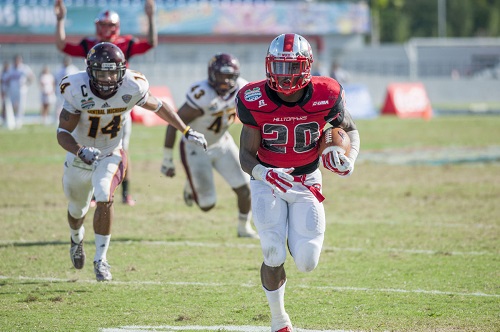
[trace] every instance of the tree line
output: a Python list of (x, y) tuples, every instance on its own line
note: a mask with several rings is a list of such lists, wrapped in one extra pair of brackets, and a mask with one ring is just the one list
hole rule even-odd
[(500, 37), (500, 0), (369, 0), (372, 22), (372, 43), (403, 43), (414, 37)]

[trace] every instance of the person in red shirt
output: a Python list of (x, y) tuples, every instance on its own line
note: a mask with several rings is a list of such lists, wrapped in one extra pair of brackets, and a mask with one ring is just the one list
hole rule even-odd
[[(157, 46), (158, 38), (154, 20), (155, 6), (154, 0), (146, 0), (145, 5), (145, 13), (148, 19), (148, 36), (147, 40), (137, 38), (131, 35), (120, 35), (120, 19), (118, 14), (111, 10), (106, 10), (100, 13), (95, 20), (96, 34), (94, 37), (87, 37), (82, 39), (79, 44), (67, 43), (64, 22), (67, 11), (63, 0), (55, 0), (54, 6), (54, 10), (57, 20), (55, 36), (57, 48), (64, 53), (76, 57), (86, 57), (88, 52), (92, 47), (101, 42), (110, 42), (119, 47), (125, 56), (128, 66), (128, 61), (132, 56), (145, 53), (151, 49)], [(129, 159), (127, 173), (122, 183), (122, 199), (123, 203), (133, 206), (135, 202), (129, 193), (129, 185), (131, 164)], [(128, 153), (128, 148), (132, 127), (130, 112), (128, 112), (124, 121), (124, 127), (123, 147)]]
[[(313, 56), (311, 47), (305, 37), (291, 33), (278, 36), (270, 44), (266, 58), (266, 73), (267, 79), (250, 83), (240, 89), (236, 98), (237, 114), (243, 125), (240, 137), (240, 164), (243, 170), (252, 176), (250, 183), (254, 223), (260, 237), (263, 260), (260, 272), (262, 285), (270, 307), (272, 332), (293, 332), (292, 323), (285, 309), (284, 298), (287, 279), (284, 264), (288, 250), (300, 272), (309, 272), (315, 269), (318, 263), (323, 243), (326, 223), (322, 191), (322, 174), (319, 168), (321, 159), (324, 168), (341, 176), (348, 176), (354, 171), (354, 164), (360, 148), (360, 137), (354, 121), (345, 106), (344, 89), (334, 78), (311, 75)], [(345, 129), (351, 141), (351, 148), (348, 156), (333, 147), (328, 147), (320, 154), (318, 142), (326, 125)]]

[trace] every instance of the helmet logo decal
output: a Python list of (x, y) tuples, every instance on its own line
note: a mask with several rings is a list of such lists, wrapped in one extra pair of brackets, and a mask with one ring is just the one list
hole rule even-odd
[(116, 63), (102, 63), (101, 68), (101, 69), (106, 70), (116, 70), (117, 68), (117, 67)]
[(247, 101), (255, 101), (261, 98), (262, 97), (262, 93), (259, 87), (256, 87), (250, 90), (246, 90), (244, 93), (244, 99)]

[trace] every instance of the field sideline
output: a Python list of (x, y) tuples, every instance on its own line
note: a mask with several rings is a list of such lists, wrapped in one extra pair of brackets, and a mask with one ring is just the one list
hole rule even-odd
[[(500, 205), (500, 116), (441, 116), (430, 120), (402, 120), (392, 117), (356, 121), (360, 130), (362, 150), (354, 174), (345, 179), (323, 171), (327, 231), (319, 267), (309, 274), (299, 273), (289, 256), (286, 263), (288, 277), (286, 306), (297, 332), (372, 331), (500, 331)], [(160, 174), (164, 128), (134, 125), (131, 143), (132, 169), (131, 190), (138, 204), (133, 208), (116, 203), (112, 240), (108, 255), (114, 279), (111, 283), (97, 283), (90, 263), (81, 270), (73, 269), (69, 257), (69, 234), (66, 222), (66, 203), (61, 186), (62, 165), (64, 153), (55, 140), (55, 127), (29, 125), (18, 131), (0, 130), (0, 221), (0, 331), (235, 331), (258, 332), (269, 331), (269, 309), (260, 284), (259, 269), (262, 260), (258, 241), (236, 238), (236, 199), (229, 187), (217, 175), (218, 205), (209, 213), (185, 206), (181, 195), (184, 182), (183, 171), (176, 153), (177, 176), (170, 180)], [(88, 261), (95, 254), (90, 214), (86, 221), (85, 245)], [(231, 133), (237, 137), (241, 126), (234, 125)]]

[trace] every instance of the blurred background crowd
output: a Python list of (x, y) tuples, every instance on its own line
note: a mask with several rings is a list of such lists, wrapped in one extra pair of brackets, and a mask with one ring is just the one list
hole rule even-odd
[[(336, 77), (344, 86), (350, 99), (361, 100), (361, 95), (368, 98), (368, 104), (352, 114), (356, 117), (376, 117), (384, 105), (389, 85), (401, 82), (418, 82), (423, 84), (435, 111), (474, 112), (499, 112), (500, 106), (500, 0), (453, 0), (291, 1), (269, 0), (157, 0), (155, 16), (159, 45), (150, 51), (131, 59), (129, 67), (145, 74), (153, 86), (167, 87), (175, 104), (181, 105), (186, 89), (193, 80), (206, 75), (207, 60), (213, 53), (224, 52), (234, 54), (241, 61), (241, 75), (250, 80), (259, 80), (263, 77), (265, 52), (270, 40), (279, 33), (292, 32), (304, 35), (312, 44), (315, 61), (313, 66), (315, 74)], [(2, 124), (13, 130), (31, 122), (50, 124), (57, 122), (58, 109), (62, 106), (58, 102), (56, 86), (62, 76), (72, 71), (85, 69), (84, 59), (65, 56), (56, 48), (54, 0), (0, 0), (0, 60), (3, 64), (1, 80)], [(66, 0), (67, 14), (65, 26), (68, 41), (78, 43), (83, 37), (95, 35), (94, 25), (89, 20), (105, 9), (115, 10), (120, 16), (122, 35), (146, 36), (148, 29), (143, 0)]]

